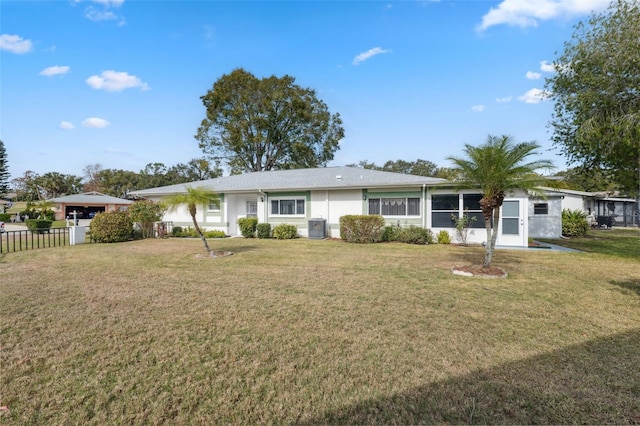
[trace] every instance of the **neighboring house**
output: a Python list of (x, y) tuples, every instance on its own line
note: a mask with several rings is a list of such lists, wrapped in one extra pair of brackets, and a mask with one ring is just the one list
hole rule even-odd
[(529, 233), (532, 238), (559, 238), (561, 234), (561, 218), (562, 210), (582, 211), (586, 214), (589, 222), (596, 226), (638, 226), (638, 205), (635, 199), (610, 197), (607, 193), (588, 192), (565, 189), (542, 188), (544, 195), (543, 199), (532, 197), (529, 206)]
[(55, 209), (55, 220), (72, 219), (75, 211), (77, 219), (89, 219), (93, 218), (95, 214), (102, 212), (122, 211), (127, 209), (129, 205), (133, 204), (133, 201), (107, 195), (97, 192), (86, 192), (88, 193), (75, 194), (54, 198), (46, 200), (56, 204)]
[[(206, 187), (220, 195), (220, 202), (197, 210), (197, 221), (203, 228), (220, 230), (231, 236), (241, 235), (237, 222), (239, 218), (253, 216), (261, 223), (269, 223), (273, 226), (283, 223), (296, 225), (301, 236), (308, 237), (310, 224), (314, 235), (319, 222), (324, 225), (321, 237), (339, 237), (339, 218), (346, 215), (381, 214), (388, 225), (408, 226), (413, 225), (431, 229), (436, 234), (441, 230), (447, 230), (455, 242), (456, 238), (455, 222), (451, 217), (466, 214), (477, 218), (472, 223), (467, 242), (477, 243), (486, 242), (486, 233), (479, 202), (482, 195), (473, 190), (457, 191), (452, 183), (442, 179), (348, 167), (329, 167), (323, 168), (257, 172), (130, 192), (131, 196), (159, 201), (171, 194), (185, 192), (186, 187)], [(529, 232), (529, 195), (521, 191), (507, 195), (503, 204), (498, 245), (527, 247)], [(174, 211), (166, 212), (164, 220), (175, 226), (193, 226), (185, 205)], [(547, 220), (560, 220), (550, 216)]]

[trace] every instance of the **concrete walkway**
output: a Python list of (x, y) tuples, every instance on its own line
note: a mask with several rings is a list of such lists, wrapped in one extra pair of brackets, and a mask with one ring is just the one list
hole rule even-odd
[(504, 246), (496, 246), (496, 249), (520, 250), (541, 251), (569, 252), (578, 253), (585, 253), (581, 251), (574, 249), (552, 244), (545, 242), (534, 241), (533, 242), (540, 245), (540, 247), (526, 247)]

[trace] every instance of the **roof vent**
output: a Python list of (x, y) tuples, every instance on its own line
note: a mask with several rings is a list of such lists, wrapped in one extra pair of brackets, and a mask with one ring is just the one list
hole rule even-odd
[(336, 179), (339, 180), (343, 179), (342, 178), (342, 176), (340, 175), (336, 175)]

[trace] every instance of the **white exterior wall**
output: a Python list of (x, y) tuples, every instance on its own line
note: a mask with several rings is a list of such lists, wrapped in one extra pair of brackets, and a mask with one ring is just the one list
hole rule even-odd
[(587, 212), (587, 207), (585, 204), (583, 196), (574, 194), (570, 194), (564, 193), (561, 202), (561, 209), (576, 210), (580, 211)]
[[(550, 197), (546, 199), (533, 198), (529, 200), (528, 216), (529, 218), (529, 236), (532, 238), (546, 238), (553, 239), (560, 238), (562, 233), (561, 217), (562, 209), (562, 201), (561, 197)], [(548, 214), (542, 215), (534, 213), (534, 204), (539, 203), (547, 203), (548, 207)]]
[(339, 237), (339, 221), (341, 216), (348, 215), (358, 215), (363, 214), (363, 208), (362, 191), (358, 189), (359, 190), (346, 190), (330, 191), (328, 195), (328, 202), (327, 206), (328, 210), (327, 215), (327, 225), (329, 236), (334, 237)]

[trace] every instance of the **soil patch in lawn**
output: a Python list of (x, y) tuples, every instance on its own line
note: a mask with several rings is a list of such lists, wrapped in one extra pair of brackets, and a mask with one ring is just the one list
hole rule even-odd
[(477, 277), (492, 278), (506, 278), (508, 274), (504, 269), (499, 267), (493, 266), (485, 267), (482, 265), (465, 265), (461, 266), (455, 266), (451, 268), (452, 273), (456, 275)]

